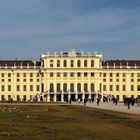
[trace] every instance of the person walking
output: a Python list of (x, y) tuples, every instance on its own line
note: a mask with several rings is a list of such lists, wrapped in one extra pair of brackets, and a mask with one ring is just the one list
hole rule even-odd
[(138, 99), (137, 97), (136, 100), (137, 107), (139, 107), (140, 101), (139, 97)]
[(98, 97), (97, 100), (97, 106), (99, 106), (100, 99)]
[(88, 100), (84, 99), (84, 106), (86, 106), (87, 101)]
[(127, 101), (128, 109), (130, 109), (130, 98), (127, 98)]

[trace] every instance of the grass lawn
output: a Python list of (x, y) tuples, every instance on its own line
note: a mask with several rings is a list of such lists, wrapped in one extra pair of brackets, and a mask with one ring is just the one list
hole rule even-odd
[(65, 106), (63, 105), (59, 106), (55, 106), (50, 105), (46, 106), (0, 106), (0, 140), (25, 140), (23, 139), (32, 140), (140, 140), (140, 115), (134, 115), (109, 111), (101, 110), (79, 106)]

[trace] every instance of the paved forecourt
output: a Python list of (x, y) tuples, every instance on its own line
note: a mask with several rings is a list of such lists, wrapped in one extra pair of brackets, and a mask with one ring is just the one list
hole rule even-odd
[[(129, 110), (127, 106), (123, 106), (125, 105), (123, 103), (119, 103), (116, 105), (111, 102), (107, 103), (100, 102), (99, 106), (98, 107), (96, 102), (93, 103), (87, 103), (86, 106), (89, 107), (97, 108), (102, 109), (115, 111), (128, 113), (135, 114), (140, 114), (140, 106), (138, 106), (135, 104), (134, 106), (130, 106), (130, 108)], [(75, 105), (82, 105), (84, 104), (72, 103)]]

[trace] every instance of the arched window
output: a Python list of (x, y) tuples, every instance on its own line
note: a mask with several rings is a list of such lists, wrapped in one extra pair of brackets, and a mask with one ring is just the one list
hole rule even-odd
[(87, 60), (84, 60), (84, 67), (87, 67)]
[(73, 92), (74, 92), (74, 84), (72, 82), (70, 85), (70, 91)]
[(50, 92), (54, 92), (54, 86), (52, 82), (50, 85)]
[(77, 91), (80, 92), (81, 92), (81, 84), (79, 82), (77, 85)]
[(67, 67), (67, 61), (65, 59), (63, 62), (63, 67)]
[(74, 67), (74, 60), (71, 60), (70, 66), (73, 67)]
[(63, 92), (67, 92), (67, 84), (65, 82), (63, 85)]
[(60, 60), (57, 60), (57, 67), (60, 67)]
[(79, 59), (77, 62), (77, 67), (81, 67), (81, 61)]
[(50, 67), (53, 67), (53, 60), (50, 60)]
[(84, 91), (87, 92), (88, 92), (88, 84), (86, 82), (84, 85)]
[(94, 60), (91, 60), (91, 67), (94, 67)]
[(94, 87), (95, 89), (93, 82), (91, 85), (91, 92), (94, 92), (95, 91)]
[(57, 92), (60, 92), (60, 83), (57, 83)]

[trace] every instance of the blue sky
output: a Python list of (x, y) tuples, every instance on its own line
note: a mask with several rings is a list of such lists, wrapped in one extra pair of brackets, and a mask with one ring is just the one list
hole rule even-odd
[(41, 53), (45, 53), (48, 51), (52, 52), (56, 51), (60, 52), (61, 50), (65, 52), (71, 49), (74, 49), (78, 51), (92, 52), (97, 51), (102, 53), (105, 59), (140, 59), (140, 0), (0, 0), (0, 59), (13, 59), (17, 58), (22, 59), (39, 59)]

